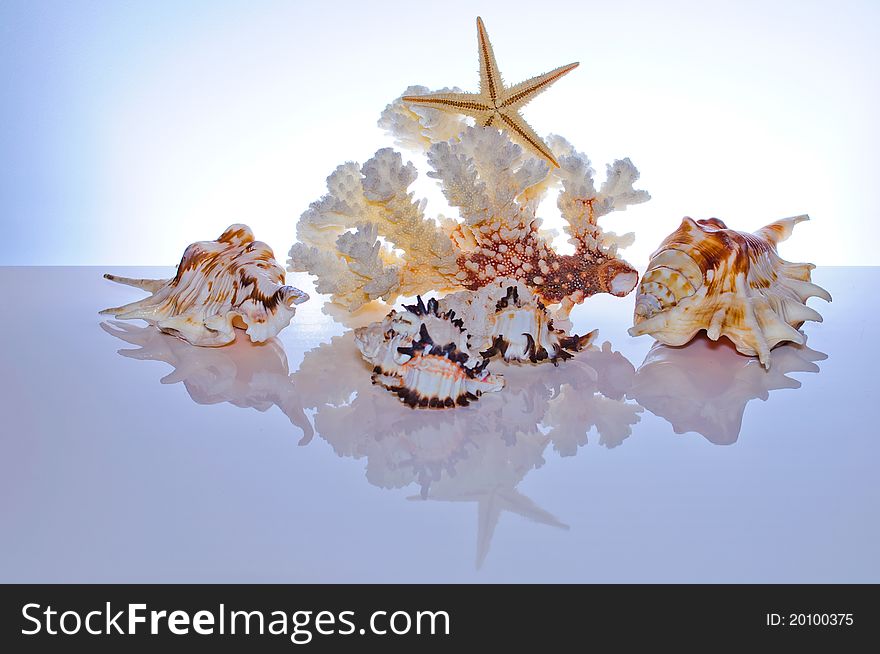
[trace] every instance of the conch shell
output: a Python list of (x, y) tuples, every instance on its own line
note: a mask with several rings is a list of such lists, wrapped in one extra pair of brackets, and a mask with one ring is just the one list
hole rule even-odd
[(560, 360), (570, 359), (575, 352), (587, 347), (597, 335), (595, 330), (583, 336), (569, 335), (563, 330), (556, 328), (552, 317), (537, 295), (525, 283), (509, 278), (500, 278), (476, 291), (461, 291), (446, 296), (439, 301), (441, 310), (452, 312), (462, 323), (469, 336), (471, 347), (488, 358), (500, 353), (506, 362), (533, 362), (551, 361), (556, 366)]
[(817, 296), (831, 302), (830, 293), (810, 281), (814, 264), (786, 262), (777, 253), (777, 243), (787, 238), (795, 225), (809, 218), (805, 215), (775, 221), (752, 234), (730, 230), (720, 219), (694, 220), (686, 216), (677, 230), (664, 240), (652, 257), (639, 285), (634, 315), (634, 326), (628, 330), (631, 336), (649, 334), (665, 345), (685, 345), (702, 329), (712, 341), (726, 335), (742, 354), (757, 356), (765, 369), (770, 367), (770, 350), (781, 342), (805, 343), (805, 338), (799, 329), (806, 320), (822, 322), (820, 314), (805, 304), (808, 297)]
[(141, 319), (196, 346), (221, 346), (235, 341), (235, 327), (245, 329), (252, 342), (264, 342), (278, 334), (290, 321), (295, 313), (295, 306), (309, 299), (308, 294), (291, 286), (284, 285), (285, 271), (275, 260), (273, 252), (265, 243), (255, 241), (252, 231), (246, 225), (236, 224), (226, 229), (218, 240), (193, 243), (186, 249), (174, 278), (165, 280), (133, 279), (106, 274), (106, 279), (146, 290), (151, 293), (149, 297), (120, 307), (105, 309), (101, 314), (110, 314), (120, 319)]
[(431, 299), (427, 304), (419, 297), (416, 305), (405, 306), (402, 312), (393, 311), (382, 321), (355, 330), (355, 342), (364, 359), (373, 365), (373, 382), (395, 393), (409, 406), (423, 408), (447, 408), (467, 405), (483, 393), (501, 390), (504, 385), (503, 377), (486, 372), (488, 358), (470, 353), (467, 333), (453, 313), (440, 311), (437, 300)]

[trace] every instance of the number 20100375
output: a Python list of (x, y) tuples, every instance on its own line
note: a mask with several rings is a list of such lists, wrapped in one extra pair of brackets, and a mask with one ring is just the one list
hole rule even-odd
[(766, 616), (766, 626), (850, 626), (854, 624), (853, 614), (849, 613), (794, 613), (788, 614), (768, 613)]

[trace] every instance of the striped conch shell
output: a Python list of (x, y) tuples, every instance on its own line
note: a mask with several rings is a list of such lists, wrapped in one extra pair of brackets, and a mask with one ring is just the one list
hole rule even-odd
[(414, 408), (448, 408), (467, 405), (484, 393), (501, 390), (504, 385), (503, 377), (487, 372), (488, 358), (470, 351), (467, 332), (452, 311), (441, 311), (436, 299), (430, 299), (426, 305), (420, 296), (415, 305), (406, 305), (402, 311), (393, 311), (382, 321), (355, 330), (355, 342), (363, 358), (373, 366), (373, 382), (398, 395), (403, 402)]
[(196, 346), (223, 346), (236, 340), (235, 327), (245, 329), (252, 342), (264, 342), (275, 336), (288, 325), (295, 313), (295, 306), (309, 300), (308, 294), (291, 286), (284, 285), (285, 271), (275, 260), (273, 252), (269, 246), (254, 239), (252, 231), (246, 225), (236, 224), (226, 229), (216, 241), (196, 242), (187, 247), (174, 277), (170, 279), (133, 279), (106, 274), (105, 279), (139, 288), (152, 293), (149, 297), (123, 306), (103, 310), (101, 314), (110, 314), (120, 319), (141, 319)]
[(628, 330), (633, 337), (648, 333), (663, 344), (677, 346), (687, 344), (700, 330), (705, 330), (710, 339), (716, 340), (723, 335), (730, 339), (740, 353), (758, 357), (765, 369), (770, 367), (770, 350), (781, 342), (805, 343), (805, 338), (799, 329), (806, 320), (822, 322), (820, 314), (805, 304), (808, 297), (817, 296), (831, 302), (830, 293), (810, 281), (814, 264), (788, 262), (779, 257), (776, 246), (790, 235), (794, 225), (809, 219), (803, 215), (774, 222), (751, 234), (730, 230), (720, 219), (694, 220), (686, 216), (677, 230), (664, 240), (652, 257), (639, 285), (634, 315), (634, 326)]

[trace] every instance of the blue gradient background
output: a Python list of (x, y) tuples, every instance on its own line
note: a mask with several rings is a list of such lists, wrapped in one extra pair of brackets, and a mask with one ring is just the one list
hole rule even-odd
[[(642, 172), (642, 186), (652, 192), (653, 201), (608, 219), (607, 228), (638, 233), (627, 257), (638, 266), (684, 215), (721, 217), (734, 227), (751, 229), (779, 217), (808, 211), (814, 219), (782, 247), (785, 258), (828, 264), (877, 264), (878, 86), (880, 6), (879, 2), (625, 2), (527, 3), (506, 2), (378, 3), (333, 2), (0, 2), (0, 171), (0, 225), (4, 238), (0, 264), (174, 264), (188, 242), (215, 237), (231, 222), (246, 222), (283, 258), (294, 239), (297, 216), (324, 192), (324, 178), (343, 160), (363, 160), (392, 141), (375, 124), (381, 110), (410, 84), (477, 90), (475, 14), (484, 17), (505, 79), (511, 83), (576, 59), (583, 65), (526, 108), (525, 115), (539, 133), (559, 132), (590, 155), (599, 171), (615, 157), (630, 156)], [(447, 211), (432, 180), (419, 179), (415, 191), (429, 198), (431, 214)], [(553, 198), (541, 211), (552, 225), (556, 214)]]

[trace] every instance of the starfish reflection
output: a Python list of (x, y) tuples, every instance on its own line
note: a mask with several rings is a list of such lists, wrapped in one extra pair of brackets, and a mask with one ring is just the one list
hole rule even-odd
[(274, 338), (260, 344), (252, 344), (240, 330), (234, 342), (223, 347), (196, 347), (150, 326), (144, 327), (116, 321), (101, 322), (102, 330), (138, 348), (118, 350), (120, 355), (133, 359), (165, 362), (175, 369), (162, 378), (160, 383), (171, 384), (182, 382), (194, 402), (205, 405), (227, 402), (241, 408), (252, 408), (264, 412), (277, 405), (291, 422), (303, 432), (302, 444), (312, 439), (313, 429), (299, 402), (298, 393), (290, 379), (286, 354), (281, 342)]
[(732, 444), (738, 439), (745, 407), (753, 399), (767, 400), (771, 390), (800, 388), (802, 383), (786, 375), (796, 372), (819, 372), (819, 367), (815, 362), (825, 360), (827, 355), (803, 345), (786, 344), (774, 349), (771, 369), (765, 370), (757, 359), (739, 354), (728, 340), (711, 341), (704, 334), (682, 347), (672, 347), (656, 343), (648, 353), (638, 371), (628, 396), (653, 413), (669, 422), (676, 433), (697, 432), (716, 445)]
[(315, 431), (341, 456), (366, 459), (366, 477), (371, 484), (384, 488), (401, 488), (414, 484), (420, 488), (414, 500), (474, 502), (478, 510), (477, 567), (481, 565), (489, 551), (494, 531), (503, 512), (515, 513), (535, 522), (567, 529), (566, 525), (520, 492), (518, 486), (528, 473), (544, 465), (544, 453), (550, 445), (562, 456), (572, 456), (587, 442), (588, 432), (595, 427), (599, 444), (612, 448), (628, 437), (641, 409), (624, 398), (635, 374), (632, 364), (606, 344), (603, 349), (584, 352), (560, 366), (500, 366), (508, 384), (503, 392), (485, 395), (469, 407), (450, 410), (414, 410), (400, 403), (395, 396), (371, 384), (368, 367), (361, 359), (349, 332), (308, 352), (295, 375), (303, 406), (314, 410)]

